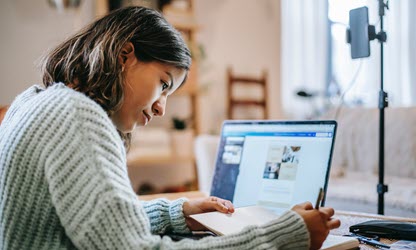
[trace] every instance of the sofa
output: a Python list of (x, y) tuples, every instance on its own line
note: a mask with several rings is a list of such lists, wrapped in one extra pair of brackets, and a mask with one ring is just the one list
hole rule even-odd
[[(327, 194), (327, 205), (344, 210), (376, 213), (378, 196), (376, 189), (378, 182), (378, 138), (379, 116), (378, 109), (354, 108), (343, 108), (338, 115), (338, 128), (335, 143), (328, 189)], [(410, 217), (416, 217), (416, 108), (387, 108), (385, 112), (385, 183), (389, 189), (385, 196), (386, 215), (392, 215)], [(209, 193), (214, 169), (217, 148), (219, 141), (219, 135), (198, 135), (195, 141), (195, 153), (198, 173), (199, 189), (205, 193)], [(334, 119), (336, 111), (326, 113), (321, 119)]]
[[(376, 213), (378, 196), (377, 192), (379, 155), (379, 110), (375, 108), (344, 108), (339, 111), (337, 122), (338, 128), (334, 150), (328, 193), (328, 200), (339, 200), (354, 201), (357, 205), (367, 204), (373, 207)], [(401, 210), (404, 215), (416, 217), (416, 107), (407, 107), (405, 108), (385, 108), (385, 137), (384, 169), (385, 175), (384, 182), (388, 187), (388, 191), (385, 195), (386, 214), (389, 209)], [(324, 119), (330, 119), (334, 117), (335, 111), (325, 114)], [(401, 215), (399, 212), (392, 215)]]

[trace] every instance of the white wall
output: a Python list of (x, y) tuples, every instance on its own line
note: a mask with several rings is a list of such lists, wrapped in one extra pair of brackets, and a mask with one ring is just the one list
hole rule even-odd
[(0, 7), (0, 105), (10, 104), (13, 100), (15, 96), (33, 84), (41, 84), (41, 79), (40, 72), (37, 68), (36, 64), (41, 56), (48, 50), (56, 46), (57, 44), (83, 26), (94, 18), (94, 0), (84, 0), (79, 9), (66, 11), (61, 13), (49, 6), (47, 0), (0, 0)]
[(201, 27), (198, 39), (205, 49), (208, 57), (199, 73), (200, 77), (200, 84), (209, 87), (201, 99), (200, 112), (202, 132), (217, 132), (226, 113), (225, 107), (226, 75), (227, 66), (232, 66), (234, 72), (247, 74), (260, 75), (263, 69), (267, 69), (269, 76), (270, 117), (276, 119), (281, 118), (280, 98), (280, 1), (272, 0), (259, 0), (255, 1), (249, 0), (195, 0), (195, 6), (196, 18)]
[[(280, 52), (280, 1), (272, 0), (195, 0), (196, 20), (202, 26), (197, 38), (204, 47), (208, 56), (204, 62), (200, 71), (200, 83), (207, 87), (207, 91), (203, 92), (200, 104), (201, 132), (218, 132), (220, 125), (225, 116), (226, 67), (231, 65), (235, 72), (259, 75), (264, 68), (268, 70), (270, 87), (269, 91), (270, 111), (271, 118), (281, 118), (280, 101), (280, 66), (279, 62)], [(95, 12), (93, 0), (84, 0), (79, 10), (72, 10), (61, 13), (49, 6), (46, 0), (0, 0), (0, 7), (0, 66), (0, 105), (8, 104), (12, 102), (15, 96), (33, 84), (41, 84), (40, 73), (36, 66), (37, 60), (49, 49), (53, 48), (61, 41), (92, 20)], [(174, 106), (168, 108), (178, 110), (187, 110), (182, 107), (188, 105), (176, 102)]]

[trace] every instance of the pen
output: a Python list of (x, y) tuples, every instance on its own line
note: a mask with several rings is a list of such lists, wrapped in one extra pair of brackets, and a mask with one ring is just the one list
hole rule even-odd
[(319, 207), (323, 198), (324, 194), (323, 188), (321, 187), (319, 191), (317, 199), (315, 205), (315, 209), (319, 209)]
[(390, 248), (390, 246), (386, 244), (380, 242), (376, 240), (372, 239), (359, 235), (355, 234), (351, 234), (351, 236), (356, 238), (362, 243), (377, 247), (382, 248)]

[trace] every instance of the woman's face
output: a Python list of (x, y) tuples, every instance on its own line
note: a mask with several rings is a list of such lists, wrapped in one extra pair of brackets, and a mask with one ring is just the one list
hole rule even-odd
[(154, 116), (163, 116), (165, 113), (167, 97), (177, 89), (183, 81), (186, 75), (186, 70), (177, 68), (169, 65), (157, 62), (153, 62), (145, 63), (138, 60), (134, 54), (134, 47), (129, 43), (124, 48), (120, 58), (124, 69), (123, 71), (125, 79), (124, 86), (124, 100), (120, 109), (113, 114), (112, 119), (118, 130), (127, 133), (132, 131), (136, 125), (143, 126), (147, 125)]

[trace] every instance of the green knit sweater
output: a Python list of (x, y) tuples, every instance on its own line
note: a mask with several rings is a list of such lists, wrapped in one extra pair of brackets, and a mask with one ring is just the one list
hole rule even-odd
[(0, 249), (195, 249), (304, 249), (309, 247), (309, 235), (302, 219), (297, 213), (289, 211), (275, 221), (262, 227), (249, 227), (237, 234), (219, 237), (210, 237), (199, 240), (185, 240), (174, 242), (168, 237), (161, 237), (157, 235), (167, 231), (188, 232), (182, 210), (184, 198), (171, 202), (165, 199), (160, 199), (148, 202), (139, 201), (132, 188), (127, 174), (125, 150), (115, 127), (103, 109), (88, 97), (61, 84), (56, 84), (46, 89), (36, 86), (31, 87), (17, 97), (10, 107), (0, 128)]

